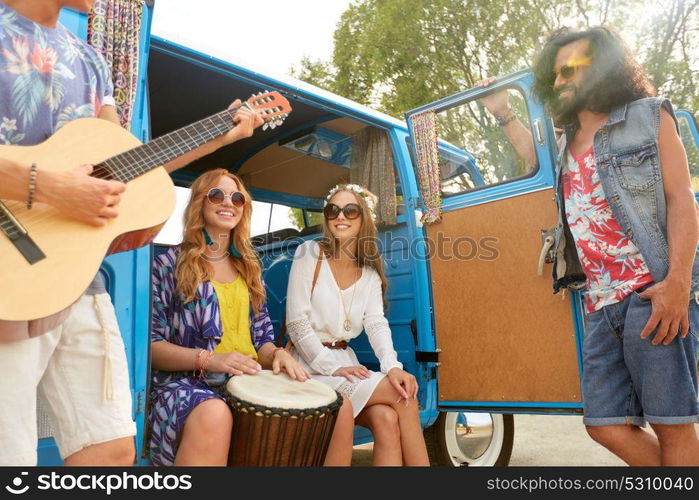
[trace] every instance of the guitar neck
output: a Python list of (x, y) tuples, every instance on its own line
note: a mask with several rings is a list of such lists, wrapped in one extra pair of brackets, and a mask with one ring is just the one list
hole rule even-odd
[(233, 119), (239, 107), (228, 109), (176, 130), (142, 145), (114, 156), (96, 166), (107, 170), (116, 179), (122, 182), (127, 182), (169, 162), (228, 132), (235, 126)]

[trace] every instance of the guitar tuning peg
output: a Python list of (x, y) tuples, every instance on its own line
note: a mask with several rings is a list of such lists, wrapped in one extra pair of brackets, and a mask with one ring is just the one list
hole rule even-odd
[(262, 130), (265, 131), (269, 128), (269, 124), (268, 123), (264, 123), (262, 127)]

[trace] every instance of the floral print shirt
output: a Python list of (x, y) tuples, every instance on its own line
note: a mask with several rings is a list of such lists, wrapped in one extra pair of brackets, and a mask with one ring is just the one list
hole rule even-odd
[(567, 219), (582, 266), (587, 278), (587, 289), (586, 300), (588, 313), (599, 310), (608, 305), (620, 302), (635, 290), (654, 281), (643, 257), (636, 245), (625, 234), (614, 216), (604, 193), (595, 164), (593, 149), (591, 148), (578, 158), (568, 151), (568, 169), (562, 175)]
[(107, 105), (114, 105), (113, 88), (109, 70), (103, 58), (91, 47), (60, 24), (53, 29), (34, 22), (11, 9), (0, 0), (0, 97), (0, 144), (33, 145), (44, 141), (63, 125), (77, 118), (97, 116), (101, 107)]

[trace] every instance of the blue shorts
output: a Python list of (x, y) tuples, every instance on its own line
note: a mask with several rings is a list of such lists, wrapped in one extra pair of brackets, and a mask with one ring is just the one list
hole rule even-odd
[(583, 384), (584, 425), (599, 426), (629, 424), (644, 426), (646, 422), (653, 424), (682, 424), (699, 422), (699, 407), (697, 401), (697, 347), (699, 331), (699, 305), (693, 299), (689, 304), (690, 333), (683, 339), (678, 335), (669, 345), (651, 345), (655, 332), (645, 339), (639, 337), (652, 312), (651, 302), (634, 292), (622, 301), (586, 315), (583, 355)]

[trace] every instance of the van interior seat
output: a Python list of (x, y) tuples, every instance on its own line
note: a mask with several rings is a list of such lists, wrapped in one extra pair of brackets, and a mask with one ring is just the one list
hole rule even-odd
[(322, 224), (316, 224), (318, 225), (308, 226), (302, 229), (298, 235), (303, 236), (320, 233), (322, 230)]
[(258, 249), (262, 263), (262, 271), (267, 297), (267, 304), (270, 317), (274, 326), (275, 334), (279, 333), (282, 321), (285, 317), (287, 291), (290, 272), (296, 250), (299, 244), (304, 241), (300, 238), (294, 238), (282, 244), (268, 248)]
[(259, 235), (252, 237), (251, 240), (253, 246), (261, 246), (279, 242), (300, 236), (300, 232), (294, 228), (286, 228), (282, 229)]

